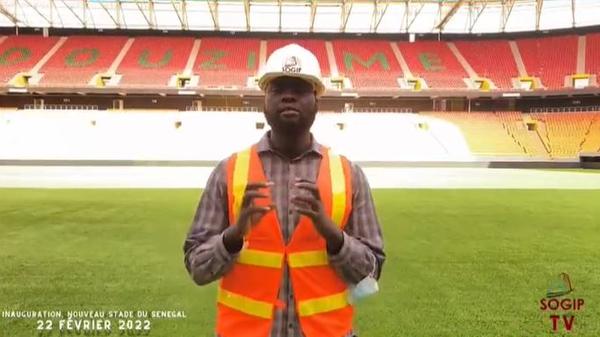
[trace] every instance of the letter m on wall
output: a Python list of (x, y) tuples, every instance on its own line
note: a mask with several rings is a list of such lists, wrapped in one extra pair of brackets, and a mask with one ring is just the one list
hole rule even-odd
[(380, 52), (377, 52), (371, 55), (371, 56), (368, 60), (364, 60), (358, 56), (350, 52), (344, 52), (344, 62), (346, 70), (350, 71), (354, 71), (354, 64), (357, 63), (361, 65), (364, 68), (370, 69), (375, 63), (379, 63), (382, 69), (386, 71), (390, 69), (389, 63), (384, 53)]

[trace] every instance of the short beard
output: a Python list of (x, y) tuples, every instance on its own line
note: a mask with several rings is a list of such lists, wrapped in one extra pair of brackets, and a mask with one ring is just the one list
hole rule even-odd
[(292, 136), (298, 136), (303, 134), (309, 131), (314, 123), (316, 116), (317, 111), (317, 107), (315, 103), (314, 111), (310, 119), (301, 119), (296, 123), (287, 123), (279, 119), (279, 115), (278, 117), (276, 113), (273, 120), (269, 120), (267, 112), (265, 116), (270, 127), (278, 132)]

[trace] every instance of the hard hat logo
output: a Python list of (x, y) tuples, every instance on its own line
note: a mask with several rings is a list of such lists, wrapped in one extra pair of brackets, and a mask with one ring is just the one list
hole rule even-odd
[(290, 44), (276, 50), (271, 53), (266, 62), (261, 68), (257, 85), (265, 92), (269, 82), (278, 77), (287, 76), (300, 78), (312, 84), (317, 95), (322, 95), (325, 91), (325, 86), (321, 77), (321, 71), (318, 59), (312, 52), (296, 44)]
[(282, 72), (287, 73), (301, 73), (302, 68), (301, 65), (299, 58), (295, 56), (291, 56), (287, 58), (286, 58), (282, 67)]

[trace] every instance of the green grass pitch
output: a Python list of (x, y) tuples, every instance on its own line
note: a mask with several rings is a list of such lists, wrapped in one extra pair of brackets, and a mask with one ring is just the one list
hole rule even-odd
[[(374, 195), (384, 232), (387, 256), (378, 295), (357, 304), (356, 326), (360, 337), (450, 337), (600, 336), (600, 190), (375, 190)], [(150, 336), (212, 337), (215, 307), (215, 284), (198, 288), (188, 276), (183, 265), (182, 244), (201, 192), (192, 190), (104, 190), (0, 189), (0, 310), (185, 310), (187, 320), (154, 320)], [(549, 313), (540, 311), (539, 303), (548, 285), (560, 272), (568, 272), (576, 289), (569, 297), (584, 298), (585, 307), (575, 314), (574, 332), (552, 334)], [(13, 337), (37, 336), (34, 320), (12, 320), (0, 318), (0, 336)]]

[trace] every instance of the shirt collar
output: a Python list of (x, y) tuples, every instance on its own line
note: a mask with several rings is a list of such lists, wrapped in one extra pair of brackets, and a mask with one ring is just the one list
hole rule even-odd
[[(261, 138), (257, 144), (257, 153), (264, 152), (277, 152), (271, 145), (269, 139), (270, 135), (270, 131), (267, 131)], [(311, 147), (306, 151), (298, 157), (303, 156), (310, 152), (314, 152), (322, 156), (322, 151), (321, 149), (322, 145), (317, 142), (311, 132)]]

